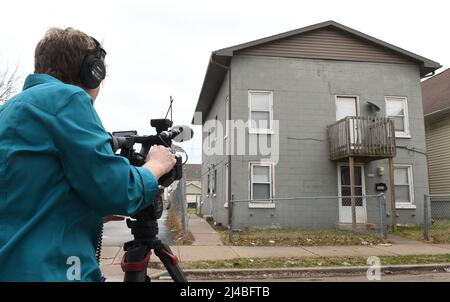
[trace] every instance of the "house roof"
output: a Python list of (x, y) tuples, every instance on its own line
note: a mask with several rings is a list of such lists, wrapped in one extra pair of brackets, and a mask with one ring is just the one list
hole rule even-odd
[(423, 108), (425, 117), (435, 115), (439, 113), (443, 113), (450, 110), (450, 68), (422, 82), (422, 90)]
[(201, 186), (198, 185), (194, 183), (189, 183), (185, 186), (187, 187), (191, 186), (195, 187), (199, 189), (201, 189)]
[[(405, 57), (416, 63), (420, 66), (421, 77), (443, 66), (436, 62), (408, 51), (370, 36), (333, 21), (324, 22), (301, 28), (279, 34), (256, 40), (221, 49), (212, 52), (208, 65), (196, 108), (195, 112), (202, 112), (204, 118), (208, 113), (211, 105), (227, 73), (227, 69), (230, 65), (231, 59), (236, 52), (256, 46), (286, 38), (309, 32), (319, 29), (332, 28), (345, 32), (367, 42), (383, 48), (397, 54)], [(193, 123), (197, 124), (200, 122), (193, 119)]]

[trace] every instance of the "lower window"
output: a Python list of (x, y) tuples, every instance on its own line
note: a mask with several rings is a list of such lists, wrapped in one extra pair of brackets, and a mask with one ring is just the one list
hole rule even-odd
[(265, 163), (250, 163), (250, 199), (258, 201), (265, 201), (270, 202), (273, 197), (273, 165)]
[(396, 205), (401, 207), (402, 205), (406, 206), (414, 204), (413, 184), (412, 167), (411, 165), (394, 165), (394, 175), (395, 193), (395, 197)]

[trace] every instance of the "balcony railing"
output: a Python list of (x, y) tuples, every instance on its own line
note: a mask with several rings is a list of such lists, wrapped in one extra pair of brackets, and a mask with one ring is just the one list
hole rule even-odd
[(330, 160), (338, 160), (350, 157), (359, 157), (365, 160), (372, 160), (395, 157), (396, 153), (395, 130), (393, 120), (389, 118), (375, 117), (348, 116), (327, 127), (328, 129), (328, 137), (330, 149)]

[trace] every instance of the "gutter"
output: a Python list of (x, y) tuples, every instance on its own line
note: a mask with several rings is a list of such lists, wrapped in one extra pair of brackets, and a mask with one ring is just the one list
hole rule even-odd
[(430, 113), (425, 114), (424, 117), (426, 119), (435, 118), (435, 117), (449, 113), (450, 113), (450, 106), (448, 107), (434, 111)]

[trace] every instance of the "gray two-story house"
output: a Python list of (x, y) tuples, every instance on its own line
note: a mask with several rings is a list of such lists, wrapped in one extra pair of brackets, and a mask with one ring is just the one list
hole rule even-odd
[[(341, 198), (347, 196), (379, 195), (375, 184), (386, 184), (387, 208), (398, 224), (417, 224), (423, 219), (423, 196), (428, 193), (428, 185), (424, 123), (420, 81), (442, 66), (438, 63), (387, 43), (332, 21), (322, 23), (215, 51), (211, 55), (197, 105), (193, 123), (203, 125), (202, 192), (201, 211), (219, 223), (227, 225), (229, 199), (242, 200), (234, 206), (233, 223), (236, 228), (273, 226), (329, 228), (337, 224), (368, 223), (371, 213), (369, 209), (377, 201), (365, 197)], [(336, 196), (336, 198), (300, 199), (296, 201), (294, 197), (311, 197), (316, 196)], [(255, 145), (266, 147), (255, 151)]]

